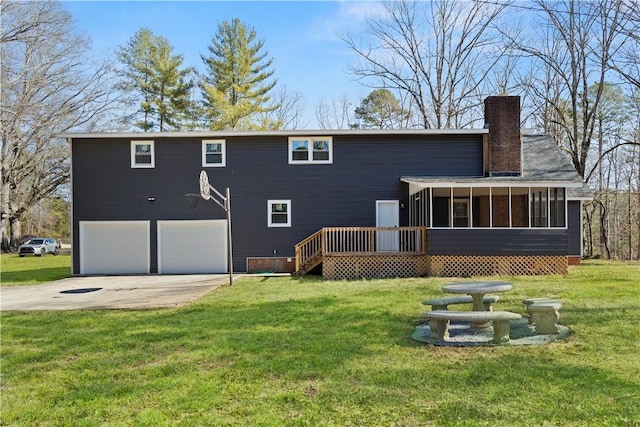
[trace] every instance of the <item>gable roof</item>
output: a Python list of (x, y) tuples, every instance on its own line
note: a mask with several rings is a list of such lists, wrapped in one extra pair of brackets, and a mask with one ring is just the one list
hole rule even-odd
[(564, 186), (568, 188), (567, 198), (574, 200), (588, 200), (592, 199), (592, 194), (569, 160), (557, 146), (550, 136), (539, 134), (529, 130), (522, 130), (522, 175), (518, 176), (460, 177), (433, 177), (429, 176), (419, 177), (402, 177), (401, 180), (418, 187), (424, 188), (428, 187), (465, 186)]
[(523, 133), (522, 141), (523, 143), (523, 169), (522, 178), (534, 181), (583, 182), (582, 179), (569, 160), (562, 152), (550, 136)]
[(547, 135), (537, 135), (533, 133), (528, 134), (523, 132), (523, 159), (525, 163), (523, 167), (523, 175), (526, 175), (537, 180), (546, 177), (550, 179), (575, 182), (579, 181), (582, 185), (578, 187), (569, 187), (567, 193), (568, 200), (593, 200), (593, 192), (586, 186), (570, 161), (557, 146), (551, 137)]

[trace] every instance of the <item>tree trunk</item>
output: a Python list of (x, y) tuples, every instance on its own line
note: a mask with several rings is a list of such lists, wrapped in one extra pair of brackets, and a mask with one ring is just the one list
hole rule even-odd
[(627, 217), (628, 223), (628, 259), (630, 262), (633, 258), (633, 246), (632, 242), (633, 232), (633, 221), (632, 198), (632, 175), (630, 172), (628, 183), (629, 187), (628, 196), (628, 219)]
[(7, 253), (10, 251), (10, 247), (9, 242), (7, 230), (7, 222), (4, 218), (1, 223), (0, 234), (0, 248), (3, 253)]
[(607, 213), (605, 207), (602, 203), (599, 203), (600, 207), (600, 253), (605, 255), (606, 259), (611, 259), (611, 255), (608, 242), (607, 225), (606, 226), (607, 218)]
[(638, 188), (637, 194), (638, 196), (637, 213), (637, 241), (636, 260), (640, 262), (640, 188)]
[(19, 219), (15, 217), (9, 219), (11, 231), (10, 235), (10, 239), (9, 243), (12, 248), (17, 248), (21, 243), (21, 238), (22, 234), (21, 229), (21, 223)]
[(595, 209), (589, 213), (586, 205), (584, 207), (586, 224), (586, 228), (587, 232), (585, 238), (586, 242), (586, 249), (588, 258), (593, 258), (593, 242), (592, 219), (593, 213)]
[(1, 251), (6, 253), (10, 251), (9, 237), (8, 230), (9, 221), (8, 219), (9, 215), (8, 192), (8, 184), (5, 191), (5, 187), (3, 184), (2, 193), (2, 197), (0, 197), (0, 211), (1, 219), (0, 238), (0, 247)]

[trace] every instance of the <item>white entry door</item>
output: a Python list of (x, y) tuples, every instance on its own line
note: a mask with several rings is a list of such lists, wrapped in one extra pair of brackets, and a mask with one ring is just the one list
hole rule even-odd
[[(376, 202), (376, 227), (399, 227), (399, 201), (395, 200), (380, 200)], [(399, 235), (397, 231), (378, 231), (376, 239), (377, 251), (399, 251)]]

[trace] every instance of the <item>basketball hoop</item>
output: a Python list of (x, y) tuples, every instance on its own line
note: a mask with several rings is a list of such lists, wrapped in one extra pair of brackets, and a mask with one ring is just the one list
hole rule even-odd
[[(209, 183), (207, 172), (202, 170), (199, 177), (200, 197), (206, 200), (212, 200), (222, 208), (227, 213), (227, 236), (228, 240), (227, 245), (228, 270), (229, 272), (229, 284), (233, 285), (233, 255), (232, 248), (231, 225), (230, 191), (228, 187), (226, 189), (226, 195), (222, 194)], [(193, 196), (197, 197), (197, 194), (186, 194), (190, 197)], [(211, 195), (211, 191), (215, 192), (214, 196)]]
[(210, 200), (211, 198), (210, 190), (210, 186), (207, 173), (203, 170), (200, 174), (199, 182), (200, 186), (200, 194), (202, 198), (206, 200)]

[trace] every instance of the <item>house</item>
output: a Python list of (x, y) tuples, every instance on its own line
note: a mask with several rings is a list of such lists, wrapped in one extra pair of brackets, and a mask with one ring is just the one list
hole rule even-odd
[(486, 99), (484, 129), (448, 130), (222, 131), (198, 132), (65, 134), (72, 148), (72, 270), (75, 275), (108, 274), (179, 274), (228, 272), (227, 214), (218, 204), (184, 195), (199, 193), (199, 172), (206, 171), (212, 186), (222, 192), (229, 188), (232, 226), (232, 267), (239, 272), (278, 271), (304, 273), (321, 269), (325, 278), (432, 275), (457, 276), (508, 274), (565, 273), (569, 264), (579, 262), (582, 251), (581, 201), (591, 198), (578, 174), (549, 137), (520, 130), (520, 97), (495, 96)]

